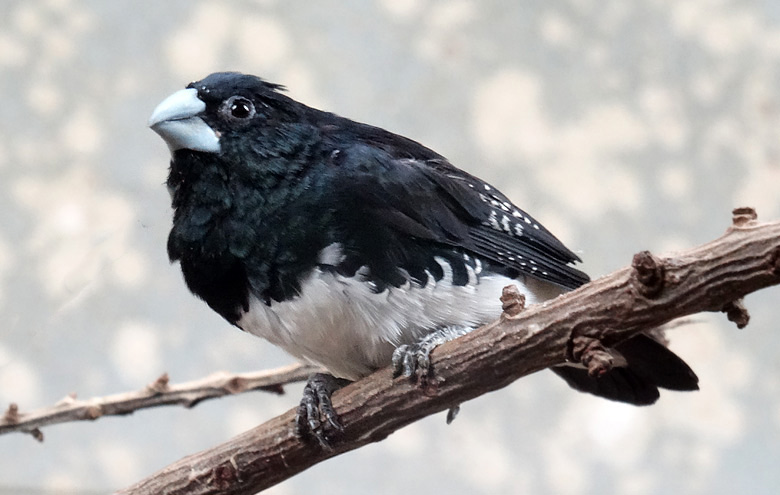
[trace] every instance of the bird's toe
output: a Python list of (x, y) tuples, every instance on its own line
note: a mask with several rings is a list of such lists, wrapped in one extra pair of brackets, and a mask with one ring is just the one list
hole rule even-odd
[(331, 396), (334, 391), (346, 385), (349, 381), (336, 378), (331, 375), (318, 373), (311, 376), (304, 389), (302, 398), (297, 410), (295, 425), (297, 435), (302, 438), (314, 438), (324, 449), (331, 449), (334, 435), (344, 430), (333, 406)]

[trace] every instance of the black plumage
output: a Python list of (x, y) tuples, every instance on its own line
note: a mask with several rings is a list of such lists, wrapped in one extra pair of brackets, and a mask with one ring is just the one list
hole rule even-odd
[[(233, 264), (238, 258), (251, 265), (251, 279), (246, 283), (264, 299), (280, 301), (296, 295), (298, 275), (314, 265), (317, 252), (331, 243), (347, 239), (345, 266), (368, 266), (377, 287), (405, 283), (397, 268), (424, 276), (423, 269), (433, 266), (432, 255), (440, 245), (476, 254), (510, 274), (525, 273), (574, 289), (589, 279), (569, 263), (580, 259), (530, 216), (512, 205), (511, 209), (523, 215), (519, 220), (492, 203), (511, 204), (505, 196), (484, 182), (450, 165), (443, 157), (416, 142), (373, 127), (304, 106), (277, 92), (280, 86), (239, 74), (217, 74), (189, 86), (209, 88), (199, 94), (206, 104), (203, 120), (223, 135), (219, 139), (230, 144), (222, 150), (223, 166), (214, 166), (213, 160), (199, 151), (179, 150), (174, 153), (168, 185), (173, 192), (174, 226), (168, 244), (171, 261), (180, 260), (194, 292), (199, 293), (198, 280), (214, 283), (216, 271), (227, 271), (232, 293), (239, 270)], [(260, 125), (249, 126), (221, 120), (215, 111), (225, 99), (239, 94), (259, 103), (264, 112)], [(527, 225), (520, 236), (491, 227), (491, 214), (512, 219), (509, 227)], [(229, 320), (243, 301), (226, 311), (204, 299)], [(229, 212), (229, 216), (214, 230), (213, 220)], [(209, 262), (200, 269), (202, 253)]]
[[(494, 187), (450, 164), (444, 157), (414, 141), (387, 131), (305, 106), (281, 93), (282, 87), (252, 76), (235, 73), (218, 73), (193, 83), (161, 104), (152, 117), (151, 126), (167, 140), (173, 154), (168, 182), (174, 210), (173, 226), (167, 243), (170, 261), (179, 261), (188, 287), (228, 321), (279, 344), (298, 357), (345, 369), (341, 374), (353, 379), (390, 361), (387, 353), (441, 328), (421, 328), (405, 320), (404, 305), (424, 317), (429, 299), (467, 288), (479, 291), (491, 280), (513, 280), (538, 301), (588, 282), (588, 277), (572, 265), (580, 259), (531, 216), (516, 206)], [(694, 389), (696, 377), (680, 359), (648, 336), (625, 345), (629, 366), (600, 382), (577, 369), (562, 368), (560, 374), (575, 388), (613, 399), (642, 404), (656, 400), (658, 387)], [(305, 300), (307, 289), (350, 307), (329, 309), (350, 328), (344, 330), (344, 355), (326, 355), (321, 341), (308, 341), (317, 330), (304, 328), (285, 304)], [(438, 312), (430, 318), (441, 327), (474, 327), (484, 322), (486, 316), (467, 318), (456, 308), (430, 308)], [(499, 295), (483, 293), (480, 311), (493, 308)], [(405, 298), (396, 307), (377, 302), (383, 293)], [(368, 325), (376, 319), (368, 309), (383, 314), (373, 336)], [(653, 372), (655, 364), (664, 369), (668, 377)], [(365, 286), (376, 298), (365, 294)]]

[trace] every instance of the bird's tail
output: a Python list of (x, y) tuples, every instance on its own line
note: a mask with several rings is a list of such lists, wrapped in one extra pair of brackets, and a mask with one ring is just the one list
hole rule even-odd
[(622, 355), (626, 362), (626, 366), (616, 366), (600, 377), (591, 377), (586, 369), (569, 366), (554, 367), (553, 371), (561, 377), (574, 389), (612, 400), (638, 405), (652, 405), (659, 397), (659, 388), (682, 391), (698, 390), (698, 379), (694, 372), (683, 360), (664, 345), (648, 335), (640, 334), (617, 345), (614, 349)]

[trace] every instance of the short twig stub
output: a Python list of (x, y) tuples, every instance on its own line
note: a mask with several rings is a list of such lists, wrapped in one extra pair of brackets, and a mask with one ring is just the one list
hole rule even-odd
[(723, 307), (722, 312), (726, 313), (728, 319), (736, 324), (739, 329), (746, 327), (750, 320), (750, 316), (741, 298), (727, 304)]
[(755, 209), (751, 207), (739, 207), (732, 210), (732, 225), (735, 227), (743, 227), (749, 225), (757, 220), (757, 213)]
[(159, 394), (164, 392), (168, 390), (169, 386), (170, 378), (168, 373), (164, 373), (157, 378), (154, 382), (150, 383), (147, 387), (149, 391)]
[(648, 298), (653, 298), (659, 295), (663, 289), (664, 285), (664, 276), (665, 272), (663, 262), (648, 251), (643, 251), (634, 255), (632, 262), (632, 280), (634, 286), (641, 295)]
[(509, 285), (504, 287), (500, 298), (502, 305), (503, 315), (510, 317), (516, 316), (524, 310), (525, 306), (525, 295), (521, 294), (515, 285)]
[(601, 376), (608, 372), (612, 369), (613, 361), (612, 356), (602, 342), (596, 338), (588, 336), (581, 335), (573, 337), (571, 353), (575, 362), (579, 362), (587, 367), (589, 375), (595, 377)]
[(4, 415), (4, 420), (11, 424), (18, 422), (19, 418), (19, 411), (18, 404), (14, 403), (11, 403), (6, 411)]

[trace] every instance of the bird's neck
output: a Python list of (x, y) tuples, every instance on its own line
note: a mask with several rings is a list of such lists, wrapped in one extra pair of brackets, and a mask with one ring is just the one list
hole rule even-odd
[[(235, 322), (235, 309), (245, 303), (246, 294), (251, 293), (263, 301), (282, 300), (295, 296), (301, 277), (316, 265), (317, 254), (330, 240), (321, 229), (312, 229), (311, 225), (326, 213), (307, 206), (309, 202), (300, 199), (309, 188), (310, 177), (303, 173), (296, 175), (275, 173), (273, 159), (252, 169), (243, 164), (224, 163), (217, 157), (194, 152), (177, 152), (172, 161), (168, 184), (171, 191), (174, 211), (173, 227), (168, 240), (168, 251), (171, 261), (180, 261), (189, 288), (230, 321)], [(229, 286), (242, 288), (227, 302), (222, 300), (223, 288)]]

